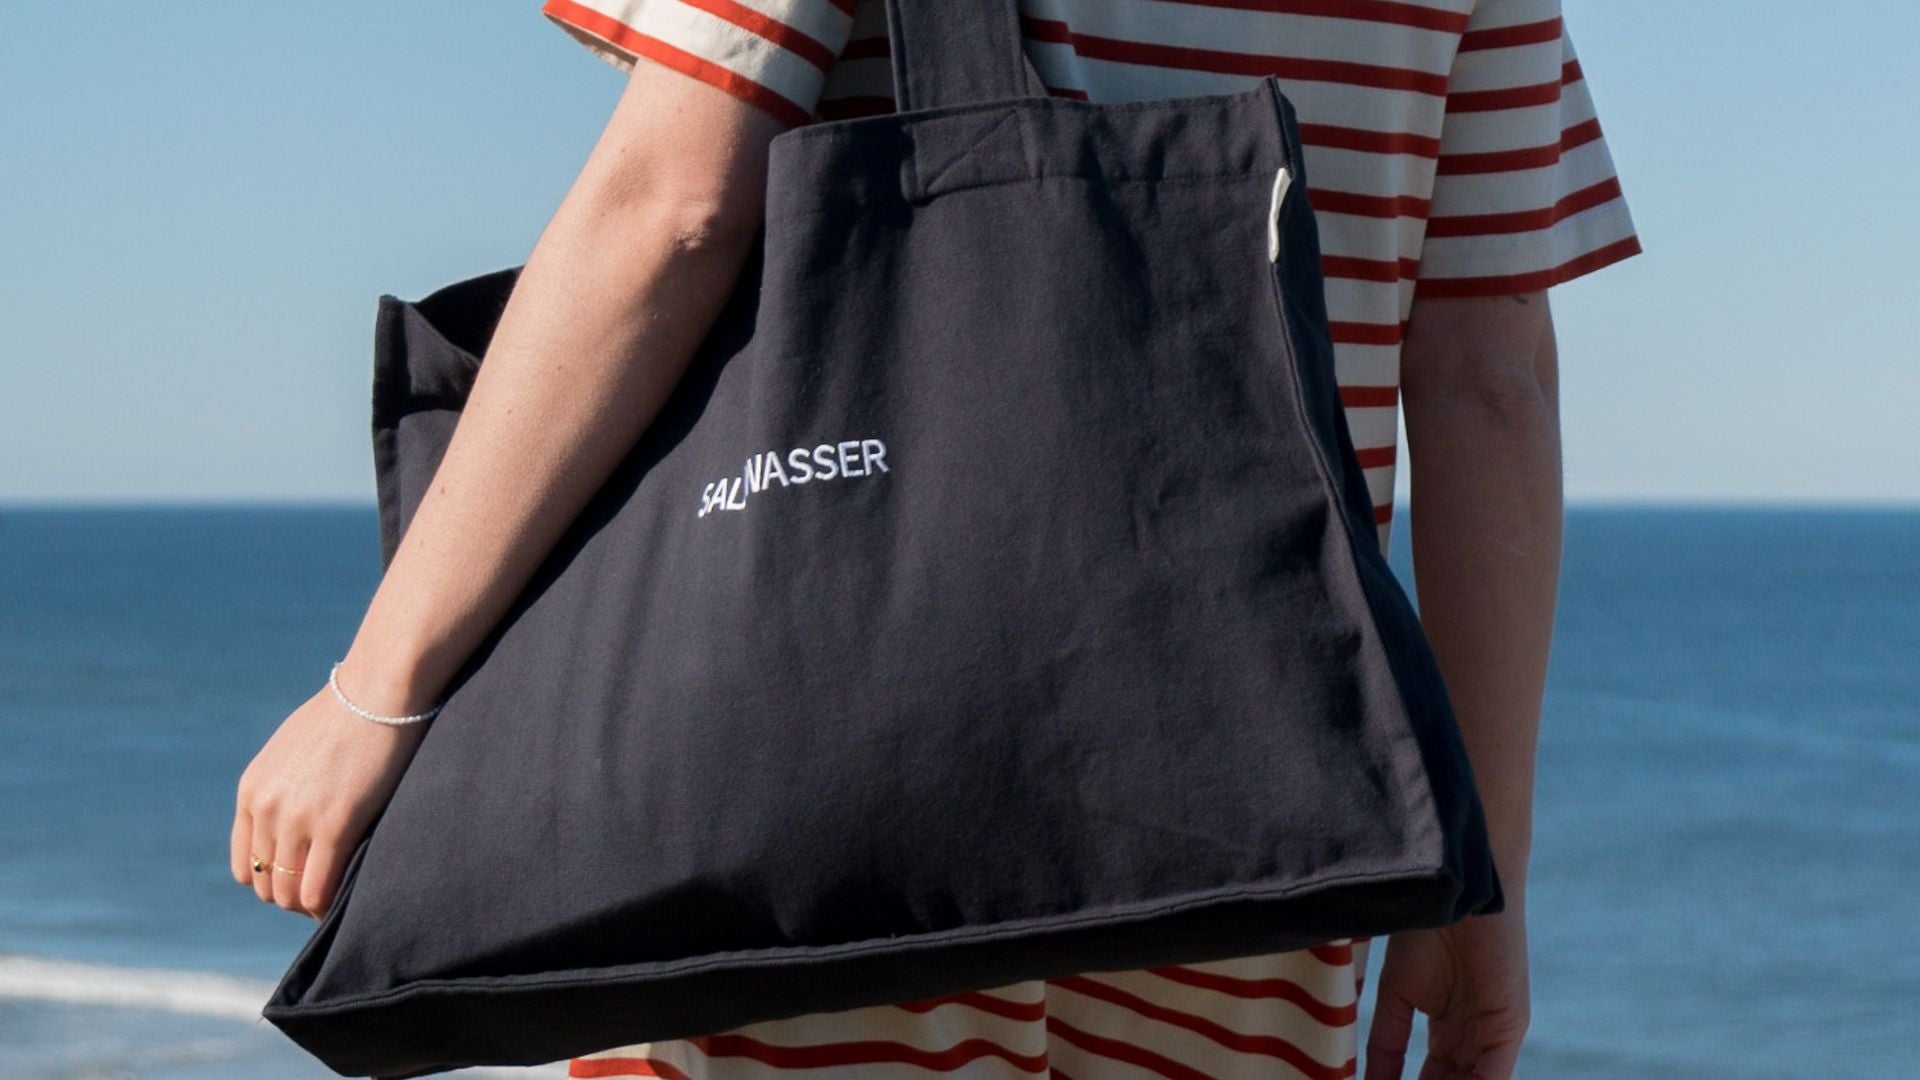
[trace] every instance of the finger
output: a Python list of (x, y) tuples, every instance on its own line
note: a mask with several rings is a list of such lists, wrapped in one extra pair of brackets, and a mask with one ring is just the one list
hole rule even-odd
[(1516, 1072), (1520, 1048), (1519, 1043), (1503, 1043), (1486, 1049), (1466, 1076), (1471, 1080), (1512, 1080)]
[(248, 851), (249, 860), (257, 860), (262, 869), (251, 873), (250, 880), (256, 894), (263, 902), (273, 902), (273, 875), (271, 865), (274, 855), (274, 839), (270, 822), (255, 816)]
[(323, 918), (331, 905), (344, 867), (344, 861), (339, 844), (317, 838), (312, 843), (306, 856), (301, 883), (302, 906), (316, 918)]
[(1383, 978), (1370, 1025), (1366, 1048), (1366, 1068), (1364, 1080), (1401, 1080), (1405, 1066), (1406, 1050), (1411, 1031), (1414, 1010), (1410, 1001), (1389, 992)]
[(252, 885), (252, 876), (250, 861), (250, 850), (253, 834), (252, 816), (245, 809), (236, 809), (230, 837), (230, 870), (236, 882), (242, 885)]
[(1430, 1015), (1426, 1021), (1427, 1041), (1426, 1058), (1416, 1080), (1464, 1080), (1467, 1072), (1466, 1062), (1471, 1060), (1473, 1049), (1471, 1027), (1455, 1021), (1437, 1021)]
[(268, 869), (268, 875), (272, 883), (273, 902), (284, 910), (305, 914), (300, 902), (300, 883), (304, 875), (303, 868), (309, 844), (308, 838), (298, 833), (276, 838), (276, 854)]

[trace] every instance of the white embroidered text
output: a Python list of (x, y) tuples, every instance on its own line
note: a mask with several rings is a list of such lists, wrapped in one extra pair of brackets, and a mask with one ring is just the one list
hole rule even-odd
[(703, 487), (697, 516), (702, 517), (713, 511), (732, 511), (745, 509), (748, 497), (778, 486), (782, 488), (804, 485), (813, 482), (876, 476), (890, 471), (885, 459), (886, 448), (882, 440), (867, 438), (791, 449), (784, 454), (773, 450), (756, 453), (746, 459), (739, 474), (710, 482)]

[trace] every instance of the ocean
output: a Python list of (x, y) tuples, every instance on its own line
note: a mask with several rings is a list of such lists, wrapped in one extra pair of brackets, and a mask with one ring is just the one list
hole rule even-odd
[[(1521, 1077), (1700, 1080), (1920, 1076), (1920, 615), (1920, 511), (1579, 507), (1569, 513), (1564, 576), (1540, 749), (1529, 917), (1534, 1012)], [(377, 529), (372, 506), (0, 507), (0, 1077), (331, 1077), (256, 1013), (314, 923), (260, 902), (228, 876), (227, 840), (237, 776), (284, 715), (324, 683), (327, 666), (344, 652), (379, 575)], [(1394, 562), (1407, 581), (1410, 518), (1395, 522)], [(1385, 949), (1373, 950), (1369, 1001)]]

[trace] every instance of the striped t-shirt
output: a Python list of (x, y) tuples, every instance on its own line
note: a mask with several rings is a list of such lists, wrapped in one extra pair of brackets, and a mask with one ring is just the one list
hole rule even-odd
[[(1339, 384), (1355, 446), (1370, 485), (1382, 548), (1388, 544), (1396, 455), (1401, 349), (1414, 297), (1490, 296), (1544, 289), (1641, 251), (1558, 0), (1018, 0), (1027, 51), (1051, 94), (1101, 102), (1231, 92), (1272, 74), (1296, 107), (1320, 239)], [(710, 1036), (613, 1048), (571, 1061), (574, 1076), (650, 1076), (737, 1080), (787, 1074), (867, 1080), (933, 1073), (955, 1078), (1346, 1078), (1355, 1075), (1356, 1008), (1368, 943), (1364, 938), (1290, 952), (1135, 972), (1095, 973), (936, 999), (766, 1022)], [(544, 15), (602, 58), (626, 70), (642, 57), (708, 82), (793, 125), (893, 111), (883, 0), (543, 0)]]
[[(1388, 543), (1396, 459), (1400, 349), (1414, 297), (1487, 296), (1545, 289), (1642, 250), (1557, 0), (1019, 0), (1027, 51), (1052, 94), (1096, 101), (1163, 98), (1237, 90), (1271, 73), (1297, 108), (1320, 239), (1339, 384), (1357, 453), (1370, 485), (1382, 547)], [(544, 13), (598, 55), (624, 69), (643, 56), (721, 87), (793, 125), (893, 110), (883, 0), (545, 0)]]

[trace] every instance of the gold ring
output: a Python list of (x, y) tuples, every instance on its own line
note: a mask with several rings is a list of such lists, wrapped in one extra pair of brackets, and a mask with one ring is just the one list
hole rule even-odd
[(251, 855), (251, 870), (256, 873), (264, 872), (267, 868), (265, 863), (256, 855)]
[(276, 871), (293, 874), (297, 874), (302, 872), (300, 869), (288, 868), (275, 863), (273, 867)]

